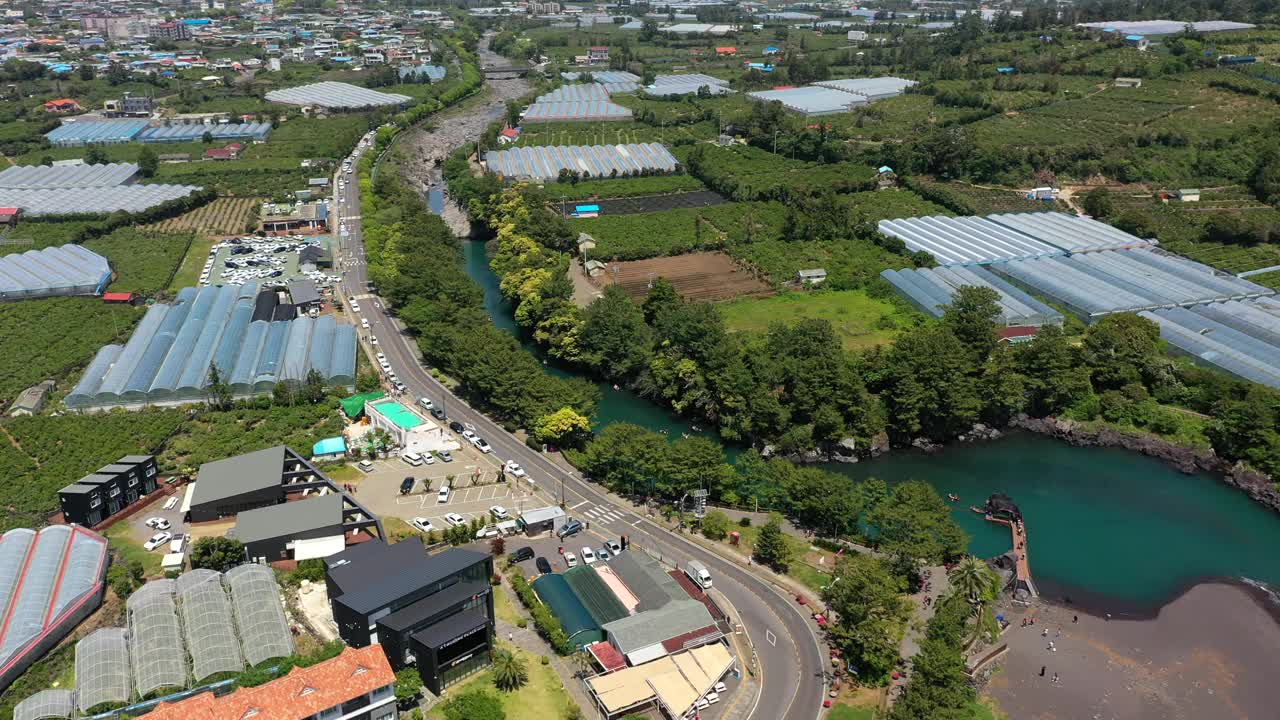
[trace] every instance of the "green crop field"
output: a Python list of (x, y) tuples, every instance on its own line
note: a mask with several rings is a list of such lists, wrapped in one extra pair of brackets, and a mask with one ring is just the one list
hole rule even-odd
[(27, 221), (23, 220), (0, 237), (0, 255), (25, 252), (31, 250), (76, 242), (81, 237), (81, 233), (96, 224), (88, 221), (51, 222)]
[(165, 288), (188, 249), (194, 237), (191, 233), (144, 233), (131, 228), (121, 228), (107, 235), (84, 242), (85, 247), (105, 257), (110, 261), (116, 276), (110, 287), (111, 291), (150, 294)]
[(1090, 97), (1077, 100), (1069, 100), (1033, 109), (1027, 112), (1047, 117), (1125, 125), (1143, 125), (1165, 117), (1181, 109), (1181, 105), (1135, 99), (1105, 92)]
[(853, 240), (811, 241), (787, 241), (782, 238), (728, 246), (727, 252), (747, 267), (757, 270), (770, 278), (775, 285), (791, 281), (800, 269), (823, 268), (828, 272), (827, 284), (835, 289), (848, 289), (865, 287), (871, 283), (880, 281), (879, 272), (887, 268), (899, 269), (911, 265), (906, 258), (887, 251), (867, 241)]
[(901, 328), (909, 327), (914, 322), (911, 313), (888, 301), (871, 297), (863, 290), (791, 292), (768, 298), (735, 300), (719, 306), (728, 328), (735, 331), (765, 332), (774, 323), (793, 324), (802, 319), (821, 319), (830, 322), (847, 350), (863, 349), (892, 342)]
[(659, 176), (582, 181), (575, 183), (548, 183), (545, 187), (548, 197), (555, 199), (573, 200), (640, 197), (654, 195), (704, 190), (705, 186), (697, 179), (688, 175), (663, 175)]
[(594, 259), (608, 261), (635, 260), (659, 256), (681, 254), (697, 250), (718, 248), (724, 244), (721, 235), (701, 217), (707, 212), (702, 208), (684, 208), (651, 213), (607, 216), (590, 219), (570, 219), (569, 224), (575, 231), (588, 233), (596, 239), (597, 245), (592, 254)]
[(959, 182), (942, 182), (923, 177), (913, 177), (908, 184), (923, 196), (951, 210), (938, 214), (954, 214), (950, 211), (964, 215), (982, 215), (1006, 212), (1024, 212), (1069, 211), (1061, 202), (1050, 203), (1027, 198), (1021, 190), (986, 188)]
[(868, 189), (874, 181), (875, 170), (868, 166), (851, 162), (829, 163), (825, 164), (786, 159), (762, 149), (744, 145), (728, 146), (700, 145), (686, 157), (686, 170), (704, 181), (709, 187), (729, 198), (739, 201), (781, 199), (791, 195), (809, 194), (828, 189), (838, 192), (845, 192)]

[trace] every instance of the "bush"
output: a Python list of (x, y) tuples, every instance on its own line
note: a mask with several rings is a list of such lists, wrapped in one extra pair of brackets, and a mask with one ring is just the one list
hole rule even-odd
[(750, 516), (743, 516), (738, 522), (739, 526), (744, 528), (751, 527), (752, 524)]
[(730, 522), (728, 516), (724, 513), (718, 510), (714, 510), (707, 513), (703, 519), (701, 525), (702, 534), (707, 538), (718, 541), (724, 539), (727, 535)]
[(530, 612), (533, 618), (535, 628), (540, 636), (550, 644), (558, 655), (566, 656), (572, 653), (574, 648), (558, 619), (549, 610), (537, 597), (534, 591), (522, 575), (516, 574), (511, 574), (511, 585), (522, 603)]
[(491, 693), (481, 690), (474, 690), (454, 697), (444, 704), (442, 710), (446, 720), (505, 720), (506, 716), (505, 711), (499, 698)]
[(198, 540), (194, 543), (191, 553), (191, 560), (193, 569), (210, 569), (220, 572), (224, 572), (245, 562), (245, 551), (242, 543), (237, 539), (222, 537), (206, 537)]

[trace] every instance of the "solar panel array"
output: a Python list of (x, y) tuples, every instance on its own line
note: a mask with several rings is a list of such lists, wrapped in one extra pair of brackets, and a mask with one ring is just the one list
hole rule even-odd
[(673, 172), (679, 162), (664, 146), (654, 143), (595, 146), (551, 146), (521, 147), (508, 150), (486, 152), (485, 159), (489, 170), (509, 178), (553, 180), (565, 169), (587, 176), (597, 178), (635, 174), (645, 171)]
[(112, 163), (110, 164), (88, 164), (57, 166), (31, 165), (10, 167), (0, 172), (0, 190), (23, 189), (103, 187), (111, 187), (124, 184), (135, 176), (139, 171), (139, 166), (134, 163)]
[(214, 141), (237, 139), (245, 139), (257, 141), (266, 141), (272, 129), (270, 122), (250, 122), (244, 123), (206, 124), (188, 123), (148, 128), (137, 136), (137, 140), (144, 143), (163, 143), (200, 141), (207, 132)]
[(130, 699), (132, 690), (127, 630), (117, 627), (107, 627), (96, 630), (78, 642), (75, 649), (76, 691), (76, 703), (80, 713), (86, 713), (92, 708), (103, 703), (125, 703)]
[(1218, 273), (1204, 265), (1149, 249), (1078, 253), (1071, 256), (1009, 261), (988, 266), (991, 271), (1056, 302), (1088, 320), (1116, 312), (1148, 310), (1268, 296), (1275, 291), (1236, 277)]
[(271, 569), (263, 565), (247, 564), (229, 570), (225, 575), (225, 581), (230, 591), (236, 627), (242, 640), (243, 655), (250, 665), (256, 665), (268, 659), (291, 655), (294, 649), (293, 641), (281, 602), (278, 585)]
[(1060, 313), (980, 266), (958, 267), (948, 268), (930, 268), (881, 271), (881, 275), (901, 293), (918, 309), (935, 317), (942, 317), (946, 306), (952, 302), (956, 290), (963, 286), (987, 287), (999, 293), (998, 303), (1001, 311), (1001, 323), (1011, 326), (1037, 326), (1063, 323), (1063, 317)]
[(67, 188), (0, 191), (0, 199), (8, 206), (22, 208), (25, 215), (33, 216), (77, 214), (85, 213), (106, 214), (118, 211), (140, 212), (172, 200), (181, 199), (201, 189), (197, 186), (160, 184), (154, 185), (142, 185), (138, 184), (103, 188)]
[(618, 121), (631, 119), (632, 113), (630, 109), (607, 100), (597, 100), (593, 101), (564, 101), (536, 102), (530, 105), (521, 119), (525, 123), (570, 121)]
[(23, 299), (60, 296), (100, 294), (111, 281), (112, 272), (107, 259), (79, 245), (69, 244), (0, 256), (0, 300)]
[(177, 578), (149, 581), (126, 601), (128, 628), (100, 628), (77, 643), (75, 653), (76, 681), (75, 704), (81, 714), (102, 703), (125, 703), (166, 687), (182, 688), (220, 672), (235, 672), (244, 669), (246, 661), (252, 665), (293, 654), (294, 645), (273, 571), (264, 565), (243, 565), (222, 574), (209, 570), (193, 570)]
[(356, 340), (355, 328), (327, 315), (318, 319), (303, 317), (285, 321), (252, 320), (258, 287), (252, 284), (240, 286), (213, 286), (181, 289), (174, 303), (151, 305), (126, 344), (103, 346), (90, 364), (75, 389), (66, 397), (67, 406), (75, 409), (156, 404), (180, 404), (205, 398), (211, 367), (217, 366), (236, 396), (246, 397), (271, 392), (278, 381), (304, 381), (310, 369), (318, 370), (327, 386), (354, 387)]
[(1201, 362), (1241, 378), (1273, 387), (1280, 387), (1280, 304), (1270, 298), (1251, 301), (1240, 301), (1145, 311), (1138, 314), (1159, 324), (1161, 336), (1169, 345)]
[(1095, 220), (1058, 213), (1015, 213), (990, 215), (984, 218), (935, 216), (882, 220), (877, 224), (881, 233), (903, 240), (910, 250), (929, 252), (941, 265), (979, 264), (1014, 259), (1037, 258), (1099, 250), (1148, 247), (1150, 242)]
[(78, 147), (90, 144), (121, 144), (130, 142), (149, 125), (147, 120), (106, 120), (98, 121), (79, 120), (72, 122), (66, 122), (45, 135), (53, 147)]
[(184, 574), (176, 580), (175, 589), (187, 649), (192, 661), (193, 677), (197, 683), (219, 672), (238, 672), (244, 668), (244, 659), (235, 635), (227, 629), (234, 627), (230, 600), (223, 586), (221, 574), (215, 571), (197, 569)]
[(71, 629), (65, 626), (78, 610), (88, 609), (86, 600), (101, 591), (106, 565), (106, 540), (86, 529), (56, 524), (37, 531), (23, 528), (11, 530), (0, 537), (0, 668), (8, 669), (19, 665), (25, 653), (31, 650), (42, 637)]
[(17, 704), (14, 708), (13, 720), (41, 720), (66, 719), (71, 718), (74, 713), (74, 695), (73, 691), (62, 689), (47, 689), (36, 693)]
[(407, 104), (414, 99), (408, 96), (392, 93), (385, 93), (345, 83), (332, 81), (325, 81), (266, 93), (266, 101), (292, 105), (315, 106), (336, 109), (353, 109), (369, 107)]

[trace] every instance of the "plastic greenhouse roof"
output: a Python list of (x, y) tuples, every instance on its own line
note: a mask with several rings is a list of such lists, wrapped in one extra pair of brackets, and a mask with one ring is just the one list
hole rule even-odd
[(58, 689), (47, 689), (36, 693), (22, 701), (15, 706), (13, 720), (51, 720), (55, 718), (71, 718), (74, 712), (74, 700), (75, 694), (72, 690)]
[(0, 190), (19, 189), (109, 187), (123, 184), (139, 172), (138, 164), (131, 163), (112, 163), (110, 164), (55, 166), (32, 165), (24, 166), (12, 166), (0, 172)]
[(225, 575), (225, 582), (230, 589), (234, 616), (241, 640), (244, 657), (252, 666), (271, 658), (288, 656), (294, 652), (294, 644), (284, 612), (279, 589), (273, 572), (268, 567), (255, 564), (247, 564), (229, 570)]
[(99, 535), (80, 527), (56, 525), (36, 531), (23, 528), (11, 530), (0, 537), (0, 632), (0, 669), (7, 669), (22, 658), (42, 637), (67, 630), (62, 624), (90, 598), (98, 597), (106, 567), (106, 541)]
[(45, 135), (53, 146), (80, 146), (92, 143), (122, 143), (130, 141), (148, 126), (148, 120), (115, 120), (93, 121), (80, 120), (73, 122), (66, 122)]
[(1120, 21), (1080, 23), (1079, 26), (1098, 30), (1106, 30), (1124, 33), (1138, 33), (1149, 36), (1178, 34), (1183, 32), (1189, 24), (1197, 32), (1218, 32), (1253, 29), (1257, 25), (1228, 21), (1206, 21), (1189, 23), (1180, 21), (1162, 20), (1144, 20), (1142, 21)]
[(78, 642), (75, 649), (76, 691), (77, 706), (81, 714), (104, 702), (123, 703), (130, 699), (132, 686), (126, 629), (117, 627), (99, 628)]
[(904, 90), (918, 84), (914, 81), (891, 76), (883, 77), (827, 80), (815, 83), (816, 85), (859, 95), (872, 99), (901, 95)]
[(267, 101), (293, 105), (311, 105), (329, 108), (350, 109), (377, 106), (398, 105), (410, 103), (414, 98), (405, 95), (379, 92), (347, 83), (325, 81), (282, 90), (270, 91), (264, 96)]
[(626, 120), (632, 116), (632, 110), (608, 101), (600, 100), (598, 101), (561, 101), (531, 104), (522, 119), (525, 122), (574, 121), (583, 120)]
[(22, 208), (25, 214), (31, 216), (87, 213), (106, 214), (118, 211), (140, 212), (169, 201), (185, 197), (201, 189), (197, 186), (161, 184), (149, 185), (138, 184), (101, 188), (56, 188), (13, 190), (9, 189), (0, 190), (0, 204)]
[(230, 601), (223, 587), (221, 574), (215, 571), (196, 569), (182, 575), (174, 582), (187, 650), (192, 660), (194, 679), (199, 682), (218, 672), (236, 672), (244, 668), (244, 660), (234, 633), (227, 630), (234, 627)]
[(149, 128), (140, 133), (136, 139), (144, 143), (190, 142), (201, 140), (206, 132), (215, 140), (240, 139), (266, 140), (272, 129), (270, 123), (261, 122), (237, 123), (213, 124), (188, 123)]
[(1188, 308), (1170, 308), (1138, 313), (1160, 325), (1161, 337), (1173, 347), (1205, 364), (1213, 366), (1241, 378), (1273, 387), (1280, 386), (1280, 306), (1268, 299), (1254, 302), (1232, 302)]
[(111, 280), (112, 272), (107, 259), (79, 245), (69, 244), (58, 247), (52, 247), (0, 256), (0, 299), (14, 299), (70, 295), (100, 294)]
[(980, 266), (957, 266), (949, 268), (930, 268), (881, 271), (881, 275), (919, 309), (936, 317), (942, 317), (946, 305), (950, 304), (957, 289), (965, 285), (991, 288), (999, 294), (998, 302), (1001, 312), (1001, 320), (1007, 325), (1025, 325), (1062, 324), (1063, 315)]
[(565, 580), (596, 623), (602, 625), (629, 616), (629, 611), (600, 577), (592, 565), (582, 565), (563, 572)]
[(188, 682), (188, 671), (181, 629), (173, 594), (174, 580), (163, 579), (149, 582), (130, 596), (127, 603), (130, 644), (129, 652), (135, 689), (140, 697), (162, 687), (185, 688)]
[(563, 575), (554, 573), (542, 575), (531, 584), (537, 594), (550, 608), (562, 625), (567, 636), (576, 644), (581, 644), (587, 639), (579, 636), (585, 634), (593, 641), (601, 638), (600, 628), (587, 609), (573, 591)]
[(851, 107), (867, 103), (865, 97), (825, 87), (808, 86), (803, 87), (775, 90), (760, 91), (748, 93), (748, 97), (765, 102), (778, 101), (787, 109), (806, 115), (820, 115), (847, 112)]
[(564, 85), (550, 92), (537, 97), (536, 102), (582, 101), (603, 100), (608, 99), (609, 93), (603, 85), (594, 83)]
[(512, 178), (556, 179), (562, 169), (566, 169), (593, 177), (609, 177), (615, 172), (620, 175), (637, 173), (644, 170), (674, 171), (679, 161), (663, 146), (656, 143), (597, 146), (546, 146), (520, 147), (507, 150), (486, 152), (485, 159), (490, 171)]
[(152, 305), (126, 344), (102, 347), (67, 400), (69, 408), (188, 402), (203, 398), (208, 385), (211, 367), (217, 367), (236, 395), (242, 397), (271, 391), (278, 380), (303, 380), (312, 367), (320, 371), (327, 385), (351, 386), (354, 382), (356, 339), (353, 326), (336, 324), (331, 318), (298, 318), (287, 321), (251, 321), (258, 285), (182, 288), (173, 304)]

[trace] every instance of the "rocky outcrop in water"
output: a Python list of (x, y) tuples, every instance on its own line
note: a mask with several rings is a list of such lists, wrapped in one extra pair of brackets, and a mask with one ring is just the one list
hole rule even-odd
[(1232, 463), (1216, 455), (1213, 451), (1183, 446), (1148, 435), (1120, 431), (1109, 428), (1090, 428), (1070, 420), (1017, 416), (1009, 425), (1052, 437), (1076, 446), (1087, 447), (1116, 447), (1137, 452), (1159, 459), (1185, 473), (1206, 472), (1216, 475), (1225, 483), (1243, 491), (1256, 501), (1280, 513), (1280, 493), (1270, 478), (1263, 473), (1247, 468), (1240, 463)]

